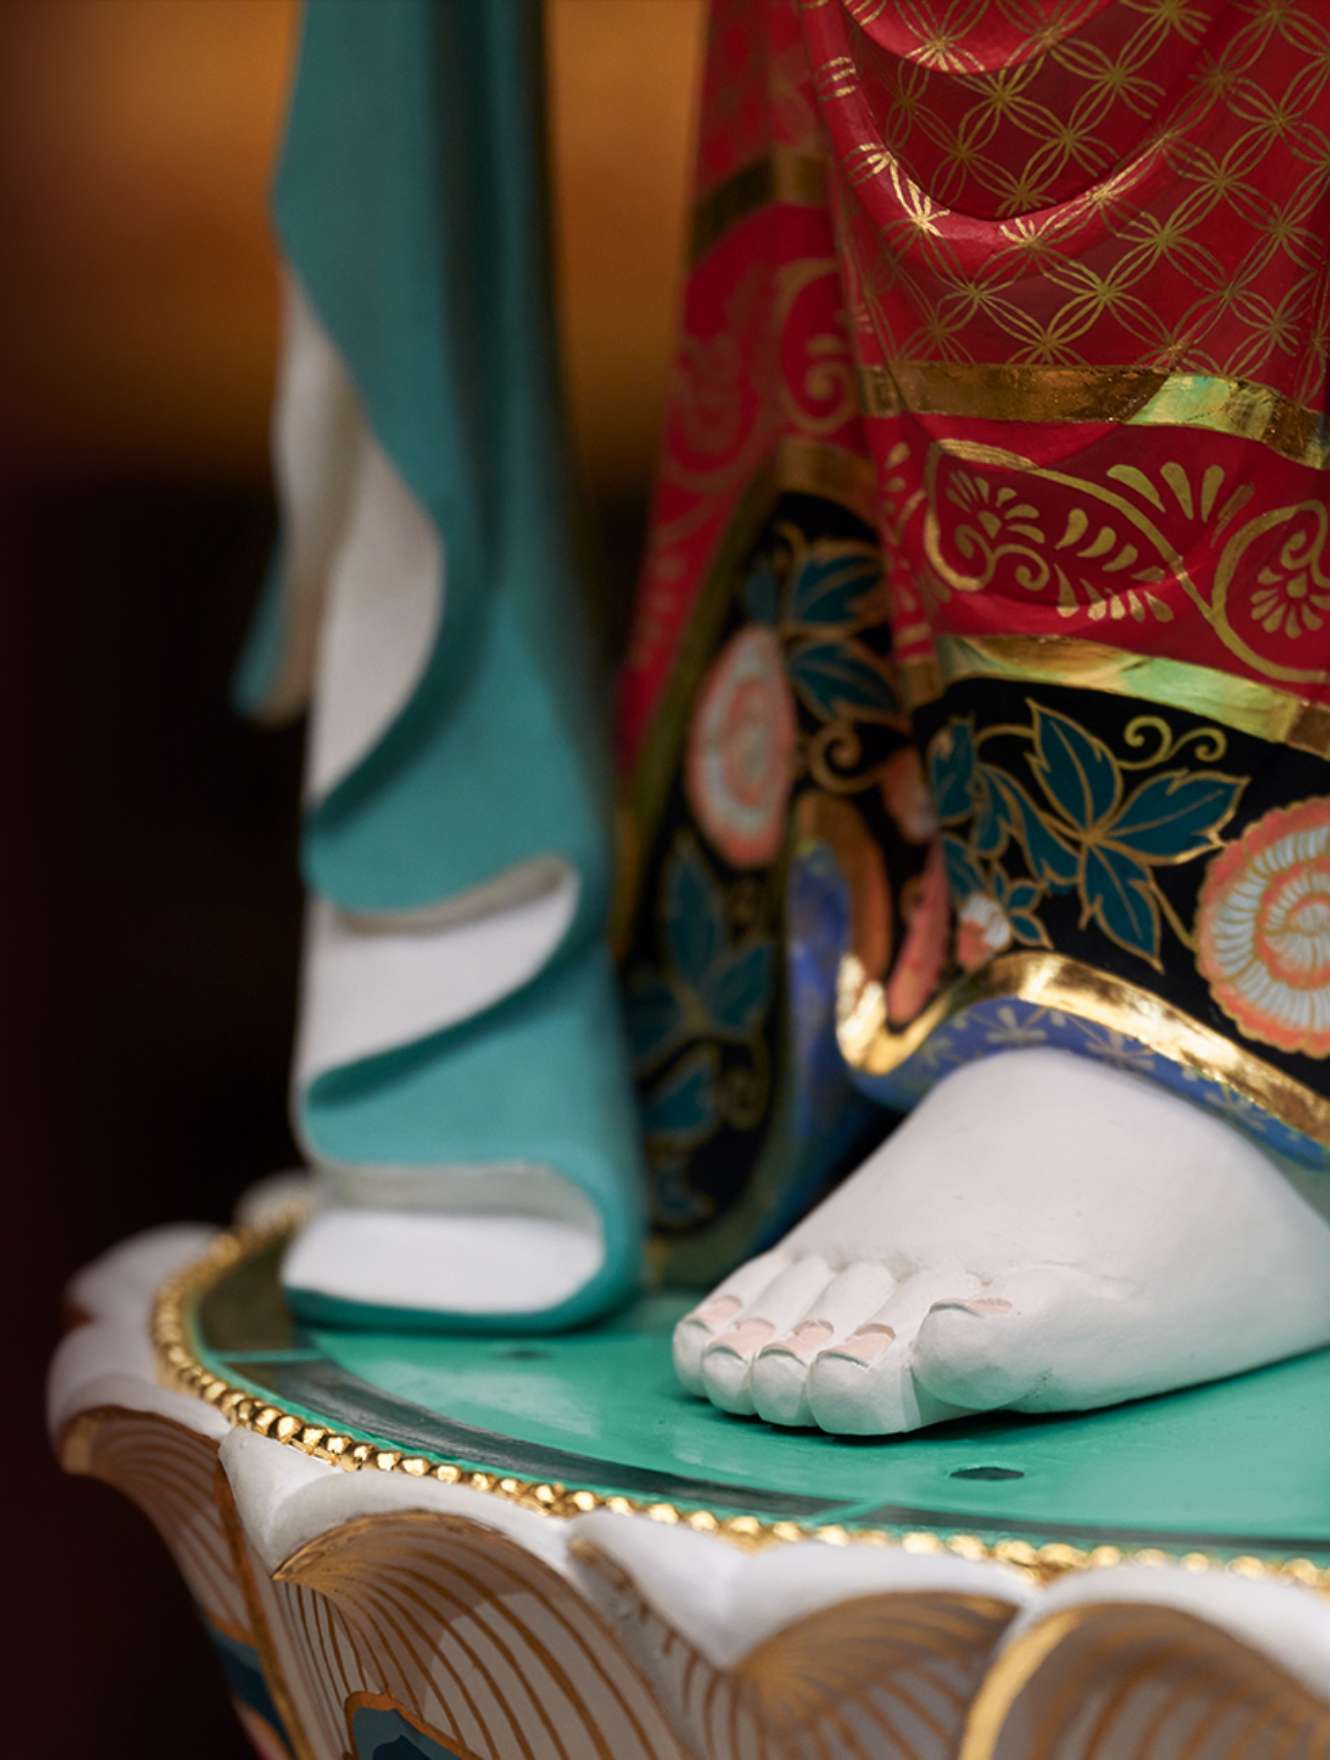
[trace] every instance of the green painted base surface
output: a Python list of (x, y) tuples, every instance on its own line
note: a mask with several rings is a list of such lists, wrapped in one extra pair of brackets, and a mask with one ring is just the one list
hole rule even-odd
[(812, 1524), (970, 1531), (991, 1538), (1065, 1539), (1330, 1558), (1330, 1351), (1203, 1387), (1092, 1413), (1043, 1418), (995, 1416), (892, 1439), (840, 1439), (728, 1417), (677, 1388), (670, 1365), (669, 1332), (689, 1297), (656, 1295), (594, 1329), (545, 1338), (435, 1337), (295, 1329), (281, 1307), (274, 1254), (231, 1272), (195, 1317), (199, 1352), (215, 1372), (320, 1425), (434, 1458), (609, 1493)]

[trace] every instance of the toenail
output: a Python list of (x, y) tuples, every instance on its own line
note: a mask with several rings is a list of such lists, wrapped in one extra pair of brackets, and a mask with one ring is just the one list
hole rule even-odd
[(980, 1316), (1009, 1314), (1012, 1310), (1012, 1304), (1006, 1300), (995, 1298), (977, 1298), (943, 1301), (934, 1304), (932, 1312), (961, 1311)]
[(820, 1347), (832, 1334), (834, 1329), (829, 1323), (821, 1321), (804, 1321), (789, 1334), (766, 1347), (764, 1355), (782, 1354), (791, 1356), (805, 1362), (810, 1361)]
[(774, 1331), (773, 1325), (765, 1320), (755, 1319), (735, 1327), (712, 1342), (707, 1348), (707, 1355), (722, 1353), (743, 1357), (750, 1356), (770, 1339)]
[(698, 1323), (710, 1329), (730, 1319), (742, 1307), (739, 1298), (732, 1296), (724, 1295), (710, 1298), (686, 1317), (688, 1323)]
[(871, 1323), (858, 1329), (842, 1344), (826, 1354), (833, 1356), (844, 1356), (865, 1365), (874, 1361), (894, 1340), (896, 1336), (894, 1329), (884, 1324)]

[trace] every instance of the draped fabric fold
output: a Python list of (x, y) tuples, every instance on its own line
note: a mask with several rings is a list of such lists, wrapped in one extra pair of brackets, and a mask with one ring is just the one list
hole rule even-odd
[(544, 1304), (528, 1290), (493, 1290), (480, 1315), (448, 1289), (394, 1299), (391, 1284), (353, 1300), (326, 1290), (291, 1289), (296, 1307), (333, 1321), (550, 1324), (579, 1320), (624, 1295), (638, 1275), (640, 1152), (604, 927), (609, 887), (606, 734), (570, 519), (546, 257), (539, 10), (532, 0), (496, 7), (322, 0), (306, 8), (297, 78), (274, 200), (288, 276), (286, 359), (275, 430), (284, 533), (238, 686), (252, 712), (283, 715), (312, 700), (303, 865), (311, 896), (294, 1110), (300, 1136), (339, 1204), (556, 1216), (591, 1234), (588, 1275)]

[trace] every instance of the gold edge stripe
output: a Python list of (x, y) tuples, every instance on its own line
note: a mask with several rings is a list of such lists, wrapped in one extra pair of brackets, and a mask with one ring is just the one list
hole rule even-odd
[(981, 637), (940, 636), (936, 641), (935, 659), (914, 663), (904, 670), (912, 709), (940, 696), (950, 684), (977, 678), (1047, 683), (1119, 695), (1178, 709), (1216, 721), (1234, 730), (1323, 758), (1330, 757), (1330, 705), (1313, 702), (1262, 682), (1235, 677), (1208, 667), (1173, 659), (1138, 655), (1104, 644), (1077, 638), (1018, 636)]
[(1004, 954), (952, 986), (898, 1034), (887, 1027), (882, 986), (852, 953), (842, 960), (837, 1037), (846, 1060), (867, 1076), (886, 1076), (901, 1066), (938, 1027), (981, 1001), (1011, 999), (1069, 1013), (1133, 1040), (1240, 1095), (1316, 1141), (1330, 1142), (1330, 1102), (1232, 1041), (1153, 994), (1126, 981), (1054, 952)]
[(233, 1426), (254, 1431), (346, 1471), (377, 1470), (461, 1485), (555, 1518), (567, 1519), (599, 1508), (719, 1535), (748, 1550), (779, 1543), (866, 1544), (895, 1547), (914, 1554), (945, 1555), (1003, 1563), (1035, 1582), (1046, 1583), (1073, 1571), (1128, 1565), (1150, 1566), (1179, 1563), (1189, 1570), (1214, 1570), (1251, 1578), (1293, 1581), (1330, 1595), (1330, 1569), (1305, 1558), (1272, 1560), (1245, 1555), (1226, 1560), (1197, 1550), (1180, 1554), (1152, 1547), (1126, 1550), (1108, 1544), (1086, 1549), (1057, 1541), (1037, 1545), (1021, 1540), (989, 1542), (970, 1532), (892, 1534), (883, 1530), (848, 1530), (836, 1524), (817, 1528), (747, 1516), (721, 1517), (706, 1509), (683, 1510), (673, 1504), (570, 1489), (562, 1485), (430, 1461), (320, 1427), (211, 1373), (191, 1347), (193, 1309), (227, 1271), (285, 1239), (302, 1218), (298, 1212), (259, 1227), (241, 1228), (219, 1236), (199, 1259), (168, 1280), (155, 1296), (149, 1329), (160, 1383), (215, 1406)]
[(776, 484), (779, 491), (808, 493), (844, 506), (871, 527), (875, 524), (877, 509), (876, 477), (871, 461), (861, 454), (844, 447), (796, 438), (781, 441), (776, 458)]
[(866, 417), (887, 418), (907, 412), (985, 420), (1173, 426), (1202, 429), (1257, 442), (1300, 464), (1316, 470), (1330, 469), (1330, 448), (1325, 417), (1266, 386), (1224, 377), (1120, 365), (1061, 367), (995, 363), (964, 363), (894, 360), (888, 365), (864, 367), (859, 374), (861, 406)]
[(788, 148), (776, 148), (763, 158), (748, 162), (700, 197), (694, 206), (690, 228), (689, 263), (696, 264), (729, 229), (773, 201), (808, 207), (824, 206), (827, 192), (826, 162), (821, 156)]

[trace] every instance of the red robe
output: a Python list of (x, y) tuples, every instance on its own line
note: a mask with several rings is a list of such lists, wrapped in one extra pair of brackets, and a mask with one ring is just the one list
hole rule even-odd
[(713, 0), (701, 111), (692, 246), (676, 371), (620, 716), (633, 901), (624, 964), (661, 1223), (699, 1277), (778, 1230), (886, 1124), (858, 1096), (901, 1107), (957, 1062), (1017, 1043), (1053, 1043), (1137, 1068), (1315, 1164), (1330, 1142), (1330, 435), (1330, 18), (1316, 0), (1079, 0)]

